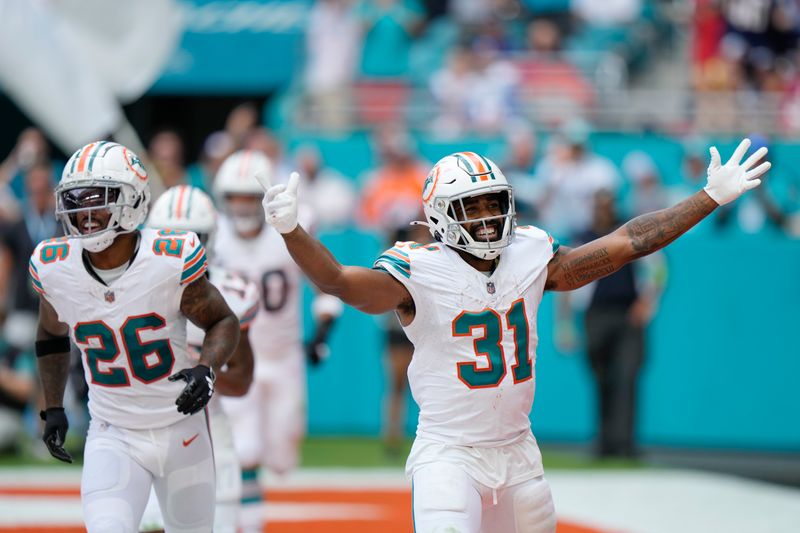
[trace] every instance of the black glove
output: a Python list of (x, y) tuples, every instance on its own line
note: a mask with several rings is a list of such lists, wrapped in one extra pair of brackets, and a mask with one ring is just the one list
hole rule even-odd
[(328, 357), (330, 350), (326, 342), (324, 341), (318, 341), (315, 339), (305, 345), (306, 355), (310, 364), (313, 366), (317, 366)]
[(177, 408), (180, 413), (191, 415), (195, 414), (206, 406), (213, 395), (215, 375), (212, 369), (205, 365), (198, 365), (192, 368), (182, 370), (172, 375), (167, 378), (172, 382), (180, 380), (186, 381), (186, 385), (176, 401)]
[(71, 455), (65, 450), (63, 446), (69, 425), (63, 407), (61, 408), (50, 408), (40, 412), (40, 417), (45, 423), (43, 434), (43, 440), (48, 449), (49, 453), (58, 460), (69, 463), (73, 462)]
[(311, 341), (305, 344), (306, 355), (311, 366), (317, 366), (328, 357), (330, 350), (327, 344), (327, 338), (335, 320), (329, 317), (321, 320), (317, 325), (314, 337)]

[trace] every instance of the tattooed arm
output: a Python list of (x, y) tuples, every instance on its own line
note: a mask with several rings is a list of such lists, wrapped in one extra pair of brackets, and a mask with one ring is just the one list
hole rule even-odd
[[(70, 358), (70, 353), (67, 351), (62, 353), (54, 353), (37, 358), (38, 369), (43, 388), (46, 408), (63, 408), (63, 398), (69, 372)], [(36, 341), (45, 341), (69, 336), (69, 327), (58, 320), (57, 312), (42, 296), (39, 305), (39, 320), (37, 326)]]
[(631, 261), (652, 253), (666, 246), (710, 214), (719, 205), (704, 191), (700, 191), (673, 207), (636, 217), (612, 233), (574, 249), (561, 247), (548, 265), (548, 275), (545, 289), (559, 291), (573, 290), (612, 273)]
[(717, 147), (710, 147), (711, 159), (707, 175), (707, 183), (703, 190), (670, 208), (639, 216), (612, 233), (575, 249), (561, 248), (548, 265), (548, 275), (545, 289), (561, 291), (573, 290), (614, 272), (630, 261), (649, 254), (666, 246), (707, 216), (719, 206), (735, 200), (745, 192), (761, 184), (760, 178), (772, 165), (766, 161), (755, 166), (767, 153), (767, 147), (761, 147), (742, 163), (742, 159), (750, 147), (750, 139), (744, 139), (738, 146), (729, 160), (723, 166)]
[(213, 368), (217, 368), (226, 363), (232, 354), (239, 341), (239, 322), (217, 289), (209, 282), (205, 276), (201, 277), (186, 287), (182, 296), (181, 305), (181, 311), (190, 321), (205, 331), (205, 336), (201, 350), (199, 364)]

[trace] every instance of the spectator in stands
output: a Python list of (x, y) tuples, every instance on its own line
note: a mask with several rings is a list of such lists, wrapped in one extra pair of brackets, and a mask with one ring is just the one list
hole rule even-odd
[(386, 232), (392, 232), (416, 219), (419, 212), (419, 197), (421, 193), (421, 186), (427, 173), (427, 166), (418, 160), (415, 151), (415, 143), (406, 130), (396, 125), (389, 125), (377, 130), (375, 139), (376, 151), (380, 162), (376, 169), (368, 174), (363, 181), (361, 204), (359, 210), (359, 222), (364, 226)]
[(0, 351), (0, 448), (12, 444), (21, 427), (21, 416), (34, 390), (35, 378), (35, 365), (33, 361), (33, 349), (38, 309), (38, 300), (28, 282), (28, 262), (33, 251), (38, 242), (63, 234), (56, 221), (53, 189), (52, 166), (48, 161), (40, 160), (28, 166), (24, 176), (25, 196), (21, 218), (15, 221), (0, 223), (0, 300), (3, 306), (0, 316), (3, 324), (3, 347)]
[[(25, 176), (28, 169), (34, 165), (44, 163), (52, 166), (47, 140), (39, 129), (30, 126), (20, 133), (15, 146), (4, 161), (0, 165), (0, 183), (7, 184), (17, 200), (22, 200), (25, 196)], [(60, 172), (55, 171), (60, 169), (52, 168), (53, 177)]]
[(424, 12), (418, 0), (362, 0), (358, 6), (357, 11), (364, 35), (360, 72), (364, 77), (383, 78), (397, 78), (408, 75), (409, 52), (414, 37), (422, 27)]
[(535, 223), (538, 215), (536, 207), (542, 193), (541, 184), (534, 176), (534, 170), (537, 160), (538, 139), (534, 128), (524, 123), (516, 123), (508, 128), (506, 132), (506, 142), (507, 152), (500, 166), (514, 190), (515, 205), (518, 221), (522, 224)]
[(626, 203), (627, 217), (631, 218), (646, 213), (663, 209), (669, 205), (662, 183), (662, 177), (652, 157), (645, 152), (636, 150), (628, 154), (622, 162), (622, 168), (630, 184), (629, 194)]
[(537, 169), (537, 179), (541, 180), (544, 190), (538, 206), (542, 225), (562, 241), (589, 229), (592, 219), (594, 198), (596, 193), (601, 190), (617, 191), (621, 180), (615, 166), (605, 158), (593, 153), (588, 143), (590, 130), (588, 124), (581, 120), (571, 120), (565, 124), (551, 142), (547, 155)]
[[(587, 353), (597, 388), (598, 420), (597, 453), (598, 457), (635, 457), (637, 453), (635, 442), (635, 427), (637, 379), (645, 354), (645, 328), (652, 318), (665, 278), (663, 259), (656, 255), (655, 266), (647, 275), (642, 269), (645, 263), (633, 263), (626, 265), (613, 274), (591, 284), (588, 306), (585, 313), (585, 332)], [(619, 228), (620, 222), (615, 206), (614, 194), (601, 189), (594, 196), (592, 227), (577, 236), (576, 243), (588, 242)]]
[(199, 160), (188, 167), (187, 170), (190, 185), (198, 188), (211, 195), (213, 180), (216, 174), (225, 159), (234, 152), (234, 143), (232, 138), (225, 130), (214, 132), (207, 137), (203, 144)]
[(235, 107), (229, 114), (226, 120), (225, 129), (234, 144), (234, 151), (243, 148), (248, 137), (257, 127), (259, 123), (259, 112), (256, 106), (250, 102), (246, 102)]
[(480, 80), (474, 65), (474, 56), (470, 48), (462, 46), (456, 46), (450, 52), (445, 66), (433, 74), (430, 80), (430, 90), (436, 102), (435, 108), (439, 114), (433, 121), (432, 126), (433, 131), (439, 138), (455, 138), (465, 133), (468, 128), (468, 113), (470, 93)]
[(507, 124), (515, 120), (520, 116), (519, 101), (519, 74), (515, 66), (501, 55), (493, 43), (486, 41), (477, 41), (473, 46), (476, 83), (470, 88), (468, 99), (468, 117), (471, 128), (482, 134), (491, 135), (501, 133)]
[(265, 127), (258, 127), (251, 130), (246, 138), (244, 145), (244, 149), (256, 150), (265, 154), (269, 159), (275, 170), (275, 177), (281, 182), (285, 182), (288, 178), (291, 172), (295, 170), (285, 156), (283, 144), (276, 134)]
[(642, 8), (642, 0), (572, 0), (570, 5), (573, 13), (576, 17), (588, 25), (600, 28), (621, 27), (634, 21), (641, 14)]
[(164, 190), (188, 182), (188, 177), (184, 162), (184, 146), (183, 141), (179, 134), (173, 130), (166, 129), (159, 132), (151, 139), (148, 148), (148, 157), (163, 181)]
[(337, 130), (344, 129), (349, 123), (350, 91), (354, 78), (362, 39), (360, 25), (350, 0), (322, 0), (312, 5), (306, 29), (306, 43), (305, 88), (311, 108), (313, 122), (327, 129)]
[(301, 176), (300, 187), (300, 198), (304, 198), (308, 203), (313, 211), (318, 231), (323, 231), (328, 228), (342, 228), (352, 221), (357, 201), (356, 195), (352, 182), (334, 169), (325, 166), (321, 154), (315, 146), (305, 145), (296, 149), (294, 153), (295, 167)]
[(595, 97), (593, 88), (589, 82), (577, 68), (567, 60), (562, 51), (562, 34), (558, 25), (550, 19), (540, 18), (532, 21), (527, 28), (527, 47), (524, 54), (515, 59), (515, 64), (519, 72), (523, 98), (530, 108), (532, 117), (538, 122), (554, 126), (566, 116), (583, 114), (593, 103)]

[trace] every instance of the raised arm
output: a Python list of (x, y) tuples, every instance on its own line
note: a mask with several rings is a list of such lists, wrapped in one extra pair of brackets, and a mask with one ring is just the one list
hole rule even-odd
[(265, 176), (255, 175), (266, 191), (264, 204), (267, 221), (281, 234), (292, 257), (305, 274), (321, 291), (338, 297), (346, 303), (366, 313), (379, 314), (394, 310), (414, 307), (411, 295), (403, 285), (386, 272), (361, 267), (345, 266), (339, 263), (329, 250), (316, 239), (307, 233), (297, 222), (297, 187), (300, 179), (298, 173), (292, 173), (288, 184), (271, 185)]
[(346, 303), (364, 312), (372, 314), (380, 314), (410, 305), (411, 297), (406, 288), (389, 274), (383, 271), (360, 267), (342, 265), (323, 244), (306, 232), (301, 226), (297, 225), (294, 229), (282, 235), (292, 257), (305, 274), (321, 291), (339, 298)]
[(767, 154), (767, 148), (761, 148), (748, 158), (744, 163), (740, 163), (750, 145), (749, 139), (744, 139), (728, 162), (722, 166), (717, 148), (711, 147), (711, 161), (708, 171), (708, 183), (705, 188), (672, 207), (636, 217), (612, 233), (574, 249), (562, 247), (548, 265), (548, 275), (545, 289), (559, 291), (573, 290), (612, 273), (631, 261), (652, 253), (666, 246), (695, 225), (721, 205), (731, 202), (747, 191), (758, 186), (762, 182), (758, 178), (770, 168), (769, 161), (751, 168)]

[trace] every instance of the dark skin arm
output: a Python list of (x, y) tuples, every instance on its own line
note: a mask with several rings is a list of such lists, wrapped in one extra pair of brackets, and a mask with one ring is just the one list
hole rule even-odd
[[(62, 408), (64, 393), (68, 378), (70, 362), (70, 352), (51, 354), (37, 358), (38, 369), (43, 388), (45, 400), (45, 408)], [(39, 309), (39, 320), (37, 326), (36, 340), (46, 340), (69, 336), (69, 326), (59, 321), (56, 311), (44, 298), (40, 298)]]
[(633, 219), (618, 229), (611, 233), (574, 249), (561, 247), (548, 265), (548, 275), (545, 290), (564, 291), (573, 290), (613, 273), (629, 262), (652, 253), (666, 246), (690, 229), (717, 208), (718, 204), (704, 191), (699, 191), (685, 200), (669, 208), (642, 215)]
[(349, 305), (361, 311), (371, 314), (381, 314), (396, 310), (405, 326), (413, 320), (415, 313), (414, 303), (409, 291), (389, 274), (383, 271), (361, 267), (347, 266), (340, 264), (327, 248), (298, 225), (293, 231), (282, 235), (292, 257), (311, 281), (323, 292), (336, 296)]
[(201, 348), (199, 364), (213, 368), (217, 368), (228, 362), (239, 342), (239, 322), (216, 287), (211, 284), (204, 275), (184, 289), (181, 302), (181, 312), (193, 323), (205, 331), (205, 337)]
[(224, 371), (215, 367), (216, 377), (215, 388), (220, 394), (228, 396), (242, 396), (246, 394), (253, 380), (254, 358), (251, 345), (248, 338), (247, 330), (240, 330), (240, 334), (239, 341), (236, 348), (228, 361)]

